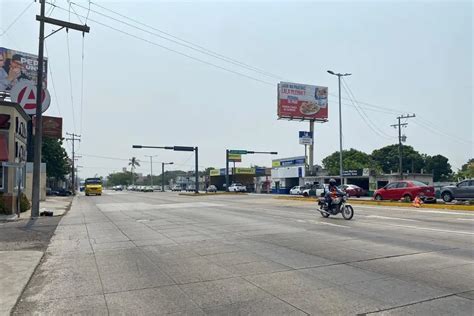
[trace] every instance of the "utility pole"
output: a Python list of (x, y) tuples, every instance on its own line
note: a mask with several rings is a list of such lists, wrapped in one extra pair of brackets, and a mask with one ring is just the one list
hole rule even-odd
[[(36, 102), (36, 121), (34, 143), (33, 173), (32, 202), (31, 217), (39, 217), (40, 188), (41, 160), (42, 138), (42, 101), (44, 50), (44, 41), (46, 38), (64, 28), (76, 30), (83, 32), (89, 32), (90, 28), (86, 25), (81, 25), (55, 19), (45, 16), (45, 0), (39, 0), (40, 4), (40, 15), (36, 15), (36, 20), (40, 22), (39, 35), (38, 60), (37, 79)], [(56, 25), (61, 27), (45, 37), (44, 34), (44, 29), (45, 23)]]
[(349, 73), (341, 74), (343, 73), (336, 73), (330, 70), (326, 71), (332, 75), (334, 75), (338, 77), (339, 99), (339, 132), (340, 152), (339, 156), (340, 170), (340, 179), (341, 185), (344, 184), (343, 175), (343, 164), (342, 143), (342, 119), (341, 98), (341, 77), (348, 76), (352, 75)]
[(399, 127), (398, 128), (399, 150), (399, 169), (400, 179), (403, 179), (403, 170), (402, 161), (403, 151), (402, 144), (406, 139), (406, 137), (401, 135), (401, 127), (406, 125), (407, 127), (408, 123), (401, 123), (402, 118), (403, 119), (407, 119), (416, 117), (415, 114), (409, 115), (411, 114), (406, 114), (408, 115), (401, 115), (397, 117), (398, 123), (396, 124), (390, 125), (395, 128)]
[(73, 195), (75, 195), (76, 191), (76, 187), (75, 168), (75, 158), (76, 160), (75, 153), (75, 142), (78, 141), (80, 142), (81, 141), (80, 137), (82, 136), (72, 133), (66, 133), (66, 135), (71, 136), (70, 138), (66, 138), (66, 140), (68, 140), (72, 141), (72, 178), (71, 176), (72, 181), (72, 185)]
[(169, 163), (162, 162), (162, 192), (165, 192), (164, 186), (165, 180), (164, 166), (167, 165), (171, 165), (175, 163), (173, 162), (167, 162)]
[(149, 157), (150, 159), (150, 168), (151, 166), (150, 173), (150, 185), (153, 186), (153, 161), (153, 157), (157, 157), (157, 155), (145, 155), (145, 157)]

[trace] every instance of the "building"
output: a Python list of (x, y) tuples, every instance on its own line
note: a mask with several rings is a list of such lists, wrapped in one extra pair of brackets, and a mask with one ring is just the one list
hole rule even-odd
[(27, 139), (27, 128), (30, 118), (18, 104), (0, 100), (0, 192), (2, 201), (6, 209), (6, 212), (11, 214), (17, 212), (19, 203), (19, 192), (24, 192), (26, 180)]
[[(271, 169), (264, 167), (235, 167), (233, 168), (229, 168), (229, 184), (236, 183), (240, 183), (246, 186), (248, 192), (266, 193), (270, 193), (271, 189)], [(210, 180), (210, 185), (215, 185), (220, 190), (226, 190), (226, 168), (221, 168), (219, 169), (211, 169), (209, 174)]]
[(272, 193), (283, 194), (288, 194), (292, 187), (305, 184), (304, 179), (306, 175), (306, 156), (298, 156), (294, 157), (278, 159), (272, 161), (271, 177), (272, 185)]

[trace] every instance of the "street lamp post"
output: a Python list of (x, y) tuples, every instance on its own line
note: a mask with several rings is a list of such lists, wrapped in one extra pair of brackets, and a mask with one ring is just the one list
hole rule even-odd
[(169, 165), (173, 164), (173, 162), (169, 162), (169, 163), (162, 162), (162, 192), (165, 192), (164, 187), (165, 178), (164, 173), (164, 167), (165, 165)]
[(199, 193), (199, 185), (198, 164), (198, 147), (184, 146), (152, 146), (136, 145), (132, 145), (132, 149), (133, 148), (139, 149), (144, 148), (161, 149), (177, 151), (193, 151), (195, 154), (195, 179), (196, 183), (195, 188), (195, 193)]
[(229, 185), (229, 154), (233, 154), (231, 153), (237, 154), (241, 154), (239, 155), (246, 154), (269, 154), (276, 155), (279, 153), (277, 152), (262, 152), (258, 151), (238, 150), (232, 150), (226, 149), (226, 191), (228, 191)]
[(145, 157), (149, 157), (150, 159), (150, 184), (153, 188), (153, 157), (157, 157), (157, 155), (145, 155)]
[(332, 75), (334, 75), (338, 77), (338, 90), (339, 102), (339, 128), (340, 148), (340, 153), (339, 157), (340, 167), (340, 179), (342, 185), (343, 183), (343, 169), (342, 138), (342, 120), (341, 99), (341, 77), (348, 76), (352, 75), (349, 73), (341, 74), (343, 73), (336, 73), (330, 70), (326, 71)]

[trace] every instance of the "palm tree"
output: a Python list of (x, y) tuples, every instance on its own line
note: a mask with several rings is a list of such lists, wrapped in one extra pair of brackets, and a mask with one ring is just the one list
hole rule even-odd
[(129, 161), (128, 165), (132, 166), (131, 167), (132, 181), (132, 186), (134, 183), (134, 171), (137, 166), (139, 167), (140, 165), (139, 161), (136, 157), (132, 157)]

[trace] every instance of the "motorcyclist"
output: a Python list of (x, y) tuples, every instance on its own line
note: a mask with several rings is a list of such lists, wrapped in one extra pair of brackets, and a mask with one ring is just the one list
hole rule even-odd
[(329, 185), (326, 191), (325, 192), (325, 200), (326, 200), (328, 212), (329, 210), (330, 212), (332, 204), (333, 200), (334, 199), (344, 194), (336, 185), (336, 180), (332, 178), (329, 181)]

